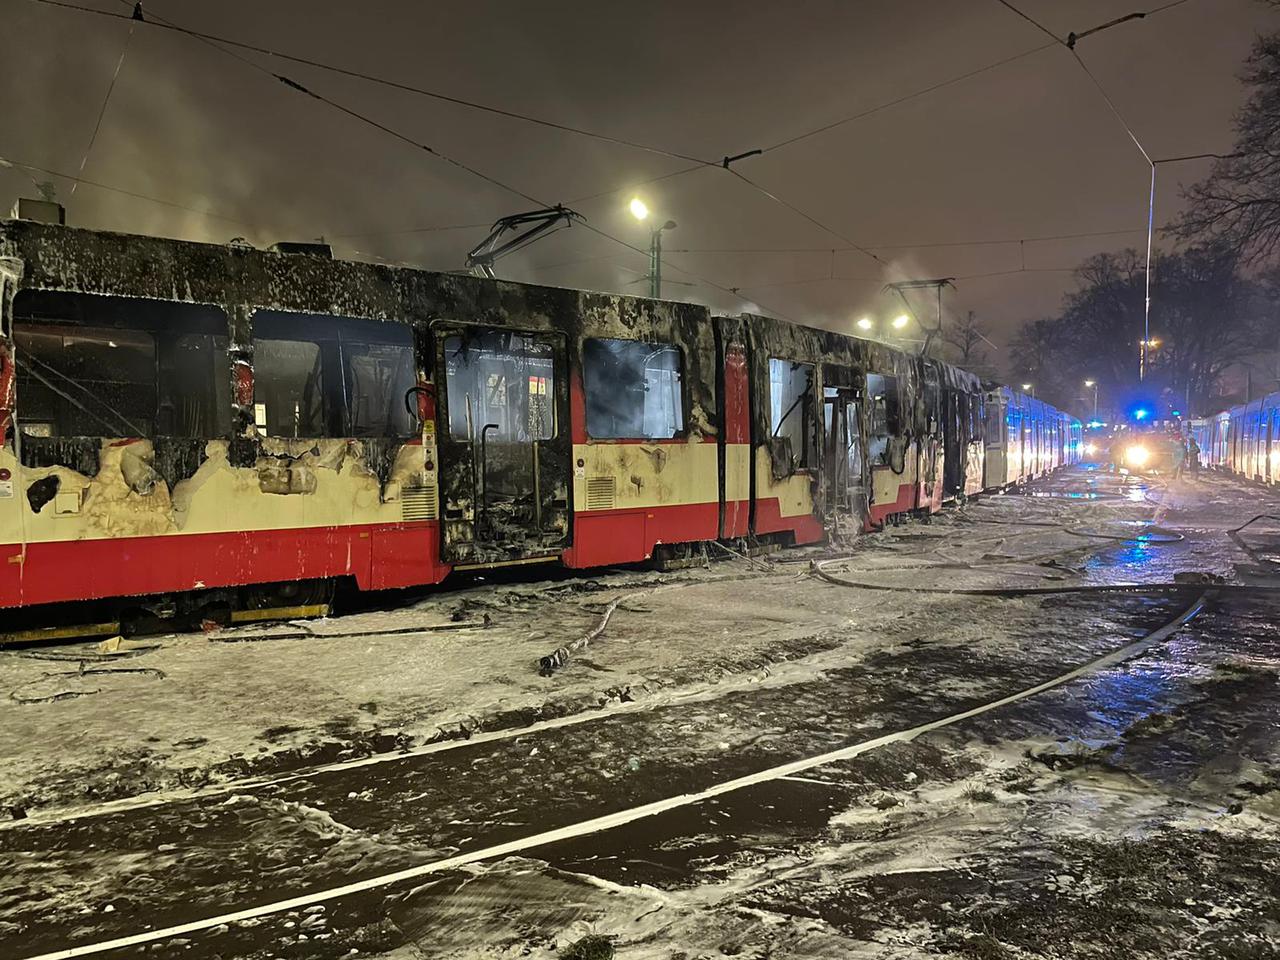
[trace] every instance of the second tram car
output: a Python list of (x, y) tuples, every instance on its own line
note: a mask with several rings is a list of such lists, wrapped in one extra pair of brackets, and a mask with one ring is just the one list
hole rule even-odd
[(1239, 405), (1212, 417), (1191, 421), (1190, 430), (1200, 449), (1200, 465), (1212, 467), (1245, 479), (1270, 485), (1280, 484), (1280, 391), (1248, 403)]

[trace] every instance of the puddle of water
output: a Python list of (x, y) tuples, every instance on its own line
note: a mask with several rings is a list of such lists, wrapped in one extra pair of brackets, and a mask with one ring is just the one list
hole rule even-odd
[(1103, 494), (1096, 491), (1032, 491), (1027, 495), (1033, 498), (1083, 500), (1095, 500), (1103, 498)]

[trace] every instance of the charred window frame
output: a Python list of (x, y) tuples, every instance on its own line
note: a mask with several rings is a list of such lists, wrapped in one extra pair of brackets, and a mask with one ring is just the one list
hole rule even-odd
[(899, 391), (899, 378), (893, 375), (867, 374), (867, 394), (870, 405), (870, 431), (872, 435), (882, 437), (897, 436), (903, 434), (902, 414)]
[(941, 430), (943, 417), (942, 388), (939, 382), (937, 369), (931, 365), (926, 365), (924, 372), (923, 385), (923, 401), (925, 422), (929, 431), (934, 432)]
[(227, 436), (231, 430), (230, 362), (227, 317), (221, 309), (208, 305), (83, 293), (30, 290), (17, 294), (13, 310), (19, 429), (29, 437), (209, 438)]
[(813, 404), (816, 368), (813, 363), (770, 357), (769, 364), (770, 409), (770, 437), (772, 442), (780, 441), (789, 446), (792, 470), (815, 467)]
[(263, 309), (255, 311), (252, 320), (254, 343), (254, 409), (256, 425), (269, 436), (292, 438), (378, 438), (407, 439), (416, 435), (417, 422), (406, 403), (406, 395), (417, 383), (413, 329), (400, 322)]
[(684, 433), (686, 424), (683, 355), (678, 347), (668, 343), (615, 339), (593, 338), (584, 341), (582, 349), (587, 433), (591, 439), (623, 439), (664, 440), (677, 438)]
[(897, 454), (891, 440), (904, 435), (904, 428), (899, 387), (899, 377), (868, 372), (866, 394), (868, 409), (869, 433), (867, 447), (868, 462), (877, 465), (888, 465), (899, 472), (904, 468), (904, 463), (900, 463), (905, 446), (897, 445)]
[(11, 340), (13, 330), (13, 302), (18, 292), (19, 278), (21, 274), (21, 262), (0, 257), (0, 340)]
[(521, 443), (552, 439), (557, 435), (555, 359), (555, 348), (547, 337), (506, 330), (488, 328), (447, 335), (443, 342), (449, 434), (455, 440), (478, 441), (486, 425), (497, 425), (486, 435), (489, 441)]

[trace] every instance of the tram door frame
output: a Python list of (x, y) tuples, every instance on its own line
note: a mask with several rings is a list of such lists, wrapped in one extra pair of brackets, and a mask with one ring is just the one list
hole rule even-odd
[(862, 433), (861, 409), (864, 393), (858, 386), (834, 386), (826, 383), (823, 392), (824, 466), (829, 494), (829, 511), (845, 511), (860, 522), (864, 521), (869, 511), (869, 472), (865, 445)]
[[(440, 559), (459, 568), (557, 558), (572, 542), (572, 445), (569, 392), (568, 341), (562, 332), (443, 320), (430, 323), (437, 410), (436, 454), (439, 462)], [(496, 337), (510, 344), (514, 338), (546, 347), (545, 356), (533, 356), (534, 361), (550, 360), (503, 377), (490, 373), (482, 387), (494, 393), (488, 398), (509, 406), (518, 394), (527, 419), (530, 405), (545, 397), (551, 419), (550, 436), (531, 429), (531, 422), (493, 422), (477, 399), (470, 415), (450, 410), (449, 344), (455, 337), (472, 344)], [(507, 464), (515, 495), (503, 493), (501, 476), (494, 471)], [(528, 484), (521, 483), (527, 468)]]

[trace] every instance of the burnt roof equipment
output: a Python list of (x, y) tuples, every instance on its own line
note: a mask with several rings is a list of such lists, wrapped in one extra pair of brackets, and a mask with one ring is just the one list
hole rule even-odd
[[(582, 220), (581, 215), (560, 204), (550, 207), (506, 216), (496, 220), (489, 234), (468, 253), (465, 266), (474, 274), (493, 279), (497, 276), (492, 266), (497, 260), (528, 245), (547, 233), (553, 232), (561, 222), (564, 227), (571, 226), (574, 220)], [(503, 237), (510, 233), (516, 234), (503, 242)]]
[(310, 256), (324, 259), (333, 260), (332, 248), (327, 242), (321, 241), (280, 241), (271, 245), (270, 250), (277, 253)]
[(65, 225), (65, 208), (60, 204), (50, 200), (41, 200), (29, 198), (18, 198), (15, 202), (11, 212), (11, 218), (25, 220)]

